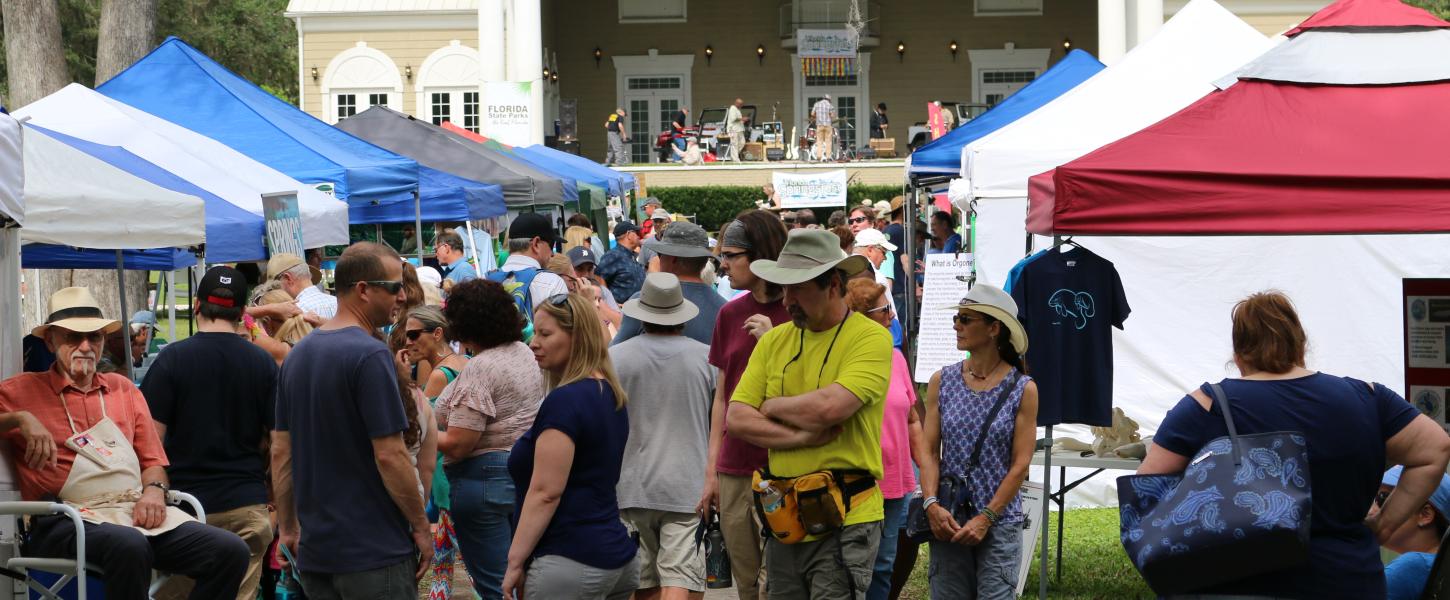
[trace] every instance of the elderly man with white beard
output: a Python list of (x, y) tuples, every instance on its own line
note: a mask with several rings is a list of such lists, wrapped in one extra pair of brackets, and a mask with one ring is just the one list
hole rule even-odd
[[(0, 428), (14, 460), (23, 500), (62, 501), (76, 508), (84, 521), (87, 564), (103, 569), (107, 599), (146, 600), (153, 569), (191, 576), (197, 583), (190, 598), (234, 598), (248, 565), (249, 547), (233, 533), (204, 524), (166, 502), (169, 483), (165, 469), (168, 462), (144, 397), (126, 376), (95, 372), (105, 336), (120, 329), (121, 322), (104, 317), (88, 288), (71, 287), (53, 294), (46, 323), (32, 330), (57, 357), (50, 371), (20, 374), (0, 383)], [(33, 518), (25, 556), (75, 559), (75, 528), (64, 514)]]

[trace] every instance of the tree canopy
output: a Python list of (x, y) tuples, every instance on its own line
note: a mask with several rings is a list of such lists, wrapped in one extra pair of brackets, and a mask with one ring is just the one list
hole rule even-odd
[[(297, 52), (297, 36), (294, 23), (283, 15), (288, 0), (158, 0), (156, 30), (159, 42), (167, 36), (176, 35), (239, 74), (289, 102), (295, 103), (298, 95)], [(101, 0), (56, 0), (67, 64), (71, 80), (93, 87), (99, 83), (95, 81), (97, 48)], [(0, 100), (6, 97), (5, 53), (0, 52)]]

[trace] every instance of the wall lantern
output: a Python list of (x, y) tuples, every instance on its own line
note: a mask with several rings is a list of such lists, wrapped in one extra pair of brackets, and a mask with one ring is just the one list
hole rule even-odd
[(319, 72), (316, 66), (312, 66), (310, 70), (311, 77), (315, 84), (319, 79)]
[(543, 72), (543, 76), (544, 80), (549, 80), (550, 76), (550, 70), (548, 67), (544, 67)]
[(896, 50), (899, 58), (899, 62), (904, 62), (904, 54), (906, 50), (906, 46), (903, 41), (899, 41), (896, 46)]
[(554, 71), (550, 76), (552, 82), (557, 83), (559, 79), (559, 75), (557, 71)]
[(757, 45), (756, 52), (759, 64), (763, 66), (763, 61), (765, 54), (766, 50), (763, 45)]
[(704, 48), (704, 52), (707, 62), (707, 66), (709, 66), (713, 58), (714, 51), (712, 46), (707, 44), (708, 45)]
[(413, 72), (410, 64), (405, 66), (405, 71), (404, 69), (405, 76), (408, 81), (412, 81), (413, 77)]
[(602, 58), (603, 54), (602, 49), (596, 46), (592, 54), (594, 59), (596, 63), (596, 68), (599, 68)]
[(1065, 51), (1070, 51), (1072, 48), (1072, 42), (1070, 37), (1065, 37), (1062, 43), (1062, 45)]
[(951, 53), (953, 62), (955, 62), (959, 48), (958, 43), (953, 40), (948, 43), (949, 52)]

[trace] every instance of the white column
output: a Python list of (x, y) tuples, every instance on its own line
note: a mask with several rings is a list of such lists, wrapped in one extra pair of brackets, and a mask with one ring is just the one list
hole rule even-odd
[(480, 76), (483, 81), (505, 81), (507, 60), (505, 40), (505, 23), (504, 0), (479, 0), (479, 42)]
[(510, 14), (507, 41), (509, 80), (521, 82), (525, 81), (532, 82), (529, 105), (529, 114), (531, 119), (530, 144), (542, 144), (544, 140), (544, 85), (542, 81), (543, 56), (540, 0), (513, 0), (513, 9)]
[(1098, 59), (1106, 65), (1112, 65), (1126, 53), (1127, 47), (1127, 0), (1098, 0)]
[(1161, 27), (1164, 21), (1164, 15), (1163, 0), (1135, 0), (1135, 17), (1134, 38), (1129, 45), (1129, 49), (1145, 42), (1153, 37)]

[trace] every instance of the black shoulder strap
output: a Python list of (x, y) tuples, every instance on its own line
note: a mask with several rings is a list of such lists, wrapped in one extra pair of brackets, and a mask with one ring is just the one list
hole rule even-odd
[(1020, 373), (1014, 370), (1010, 379), (1006, 384), (992, 407), (985, 418), (974, 445), (972, 454), (966, 466), (966, 470), (969, 471), (977, 467), (983, 443), (990, 427), (995, 418), (1016, 386)]
[(1231, 452), (1234, 463), (1236, 467), (1241, 465), (1240, 451), (1237, 442), (1238, 438), (1234, 421), (1232, 416), (1228, 397), (1220, 385), (1215, 383), (1210, 385), (1210, 389), (1213, 395), (1215, 400), (1219, 405), (1223, 413), (1226, 426), (1230, 438)]

